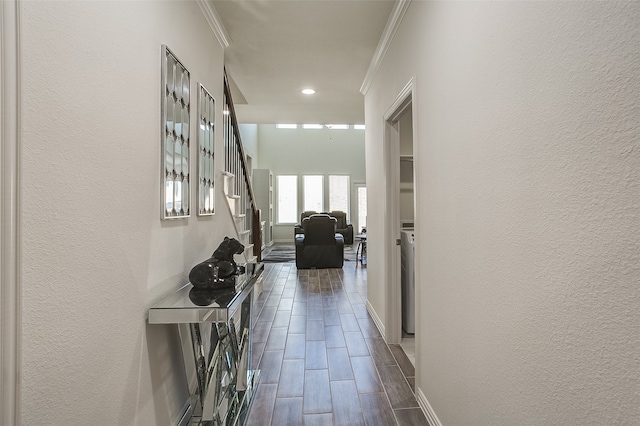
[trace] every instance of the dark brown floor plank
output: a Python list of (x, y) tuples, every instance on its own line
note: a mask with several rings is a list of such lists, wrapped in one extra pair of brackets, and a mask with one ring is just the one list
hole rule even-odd
[(257, 391), (253, 399), (246, 424), (254, 426), (266, 426), (270, 425), (276, 397), (277, 389), (277, 384), (260, 383), (257, 389)]
[(411, 409), (402, 409), (394, 410), (394, 413), (397, 419), (399, 426), (429, 426), (428, 421), (420, 408), (413, 408)]
[(393, 426), (397, 425), (393, 412), (386, 395), (383, 393), (375, 393), (373, 394), (360, 394), (360, 398), (362, 409), (367, 425), (384, 426)]
[(252, 352), (251, 357), (252, 355), (251, 364), (251, 369), (258, 369), (261, 356), (262, 356), (264, 350), (265, 342), (254, 342), (252, 346)]
[(278, 311), (292, 311), (294, 299), (292, 298), (284, 298), (284, 297), (280, 299), (280, 303), (278, 305)]
[(415, 377), (415, 369), (413, 365), (409, 359), (400, 345), (392, 345), (388, 345), (388, 346), (396, 360), (399, 366), (405, 377)]
[(324, 329), (324, 325), (322, 320), (313, 320), (307, 319), (307, 323), (306, 338), (308, 340), (325, 340)]
[(266, 344), (265, 349), (266, 351), (283, 350), (285, 349), (286, 340), (287, 336), (287, 328), (271, 328)]
[(292, 315), (306, 315), (307, 308), (307, 304), (306, 303), (301, 301), (296, 301), (294, 298), (294, 301), (292, 309)]
[(278, 383), (280, 376), (281, 367), (283, 358), (283, 351), (264, 351), (261, 359), (260, 366), (261, 373), (259, 386), (263, 383)]
[(277, 395), (278, 398), (303, 397), (304, 375), (304, 359), (293, 359), (291, 360), (283, 360), (280, 377)]
[(299, 398), (276, 398), (272, 422), (271, 424), (275, 426), (294, 425), (299, 425), (303, 423), (302, 410), (303, 398), (299, 397)]
[(304, 377), (304, 396), (303, 411), (305, 414), (318, 413), (328, 413), (332, 411), (331, 394), (329, 382), (328, 369), (323, 370), (305, 370)]
[(257, 321), (254, 327), (253, 338), (253, 342), (266, 342), (271, 328), (272, 326), (272, 322), (262, 321)]
[[(260, 383), (246, 425), (352, 425), (396, 425), (396, 414), (401, 425), (426, 425), (426, 419), (417, 404), (410, 382), (414, 383), (415, 369), (399, 346), (387, 347), (366, 308), (366, 269), (357, 264), (355, 268), (316, 270), (297, 270), (293, 264), (266, 264), (263, 281), (264, 293), (256, 298), (253, 363), (259, 362), (261, 373)], [(261, 386), (266, 389), (260, 397)], [(262, 411), (258, 417), (254, 411)]]
[(263, 321), (272, 322), (275, 317), (275, 315), (277, 311), (277, 306), (265, 306), (262, 310), (258, 318), (259, 321)]
[(349, 332), (360, 331), (360, 328), (356, 319), (355, 315), (352, 313), (347, 313), (345, 314), (340, 314), (340, 318), (342, 326), (344, 332)]
[(385, 392), (379, 378), (375, 365), (371, 357), (367, 356), (367, 357), (351, 357), (351, 363), (357, 387), (359, 393), (378, 393)]
[(357, 320), (363, 335), (366, 338), (381, 338), (381, 335), (374, 322), (371, 318), (357, 318)]
[(331, 381), (331, 387), (333, 406), (334, 424), (338, 426), (364, 425), (364, 419), (354, 380), (346, 380), (344, 381)]
[(344, 336), (349, 354), (351, 356), (366, 356), (370, 355), (367, 345), (360, 331), (355, 331), (353, 332), (344, 332)]
[(289, 323), (291, 315), (291, 311), (289, 310), (278, 310), (276, 313), (272, 326), (276, 328), (283, 327), (285, 328), (289, 326)]
[(403, 374), (398, 366), (378, 366), (377, 368), (383, 385), (389, 398), (392, 408), (396, 409), (401, 408), (409, 408), (418, 407), (418, 405), (413, 392), (406, 381)]
[(293, 334), (306, 334), (306, 323), (307, 319), (306, 315), (292, 315), (290, 321), (289, 326), (288, 333)]
[(328, 348), (327, 352), (329, 364), (329, 374), (330, 380), (353, 380), (354, 377), (347, 349), (345, 348)]
[(344, 297), (336, 298), (336, 303), (337, 309), (340, 314), (344, 314), (353, 313), (353, 308), (352, 310), (351, 304), (349, 300), (345, 295)]
[(325, 326), (325, 336), (326, 344), (327, 348), (340, 347), (345, 347), (346, 349), (346, 344), (341, 326)]
[(363, 304), (352, 304), (352, 309), (356, 318), (361, 319), (369, 318), (369, 314), (366, 308), (366, 306), (363, 302)]
[(410, 387), (414, 393), (415, 395), (415, 378), (413, 377), (407, 377), (406, 379)]
[(334, 309), (325, 309), (323, 312), (324, 318), (323, 316), (325, 326), (340, 326), (341, 324), (340, 317), (336, 308), (332, 308)]
[(288, 334), (284, 354), (284, 359), (305, 359), (306, 338), (305, 334)]
[(305, 369), (328, 369), (327, 358), (327, 352), (326, 345), (324, 340), (308, 340), (306, 344)]
[(332, 413), (324, 413), (322, 414), (305, 414), (303, 417), (303, 426), (333, 426), (333, 417)]
[(371, 338), (373, 339), (365, 339), (365, 341), (376, 366), (397, 365), (395, 359), (389, 350), (386, 344), (383, 339)]
[(322, 320), (324, 315), (323, 310), (321, 304), (317, 304), (316, 306), (315, 304), (313, 305), (308, 306), (307, 311), (307, 319), (310, 320)]

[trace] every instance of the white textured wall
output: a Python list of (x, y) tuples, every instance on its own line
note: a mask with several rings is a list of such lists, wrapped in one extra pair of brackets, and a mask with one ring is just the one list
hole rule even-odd
[[(203, 82), (217, 100), (217, 117), (221, 117), (223, 53), (195, 1), (25, 1), (21, 3), (22, 109), (21, 219), (23, 308), (23, 354), (22, 425), (174, 425), (186, 398), (184, 375), (178, 372), (182, 362), (175, 327), (147, 325), (146, 312), (152, 303), (187, 282), (190, 268), (210, 255), (232, 224), (218, 189), (215, 217), (197, 218), (193, 205), (190, 219), (160, 221), (160, 94), (161, 44), (166, 43), (191, 72), (191, 87), (194, 100), (198, 82)], [(221, 126), (217, 126), (217, 150), (221, 152)], [(195, 159), (196, 145), (193, 141), (191, 159)], [(223, 156), (217, 156), (218, 171)]]
[(239, 128), (244, 149), (246, 155), (251, 157), (253, 162), (252, 164), (252, 168), (258, 168), (257, 165), (259, 163), (258, 152), (258, 124), (239, 124)]
[[(306, 174), (347, 174), (351, 175), (351, 185), (366, 182), (365, 161), (364, 132), (360, 130), (348, 129), (343, 130), (319, 129), (277, 129), (275, 125), (262, 124), (258, 126), (258, 140), (259, 168), (270, 168), (274, 175), (287, 174), (301, 175)], [(274, 225), (274, 241), (279, 242), (293, 242), (293, 225)], [(357, 208), (353, 192), (351, 198), (351, 218), (355, 217)], [(277, 209), (277, 197), (274, 201), (274, 208)]]
[[(424, 394), (443, 425), (638, 424), (640, 417), (640, 186), (640, 3), (628, 2), (413, 2), (366, 98), (368, 191), (384, 196), (382, 129), (382, 116), (411, 76), (416, 76), (417, 213), (418, 355), (417, 388)], [(384, 261), (374, 247), (383, 240), (384, 212), (372, 209), (369, 214), (369, 300), (384, 319)]]

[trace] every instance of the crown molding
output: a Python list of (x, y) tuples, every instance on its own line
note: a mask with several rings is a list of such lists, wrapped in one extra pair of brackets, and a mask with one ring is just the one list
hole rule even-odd
[(377, 47), (359, 92), (365, 96), (371, 84), (394, 37), (404, 16), (406, 11), (412, 0), (400, 0), (395, 3), (394, 8), (391, 13)]
[(218, 15), (214, 7), (209, 0), (196, 0), (197, 4), (198, 4), (210, 27), (223, 49), (229, 47), (231, 40)]
[(0, 265), (0, 311), (1, 315), (0, 350), (0, 424), (7, 426), (20, 424), (21, 404), (21, 353), (22, 348), (20, 262), (20, 195), (19, 191), (20, 143), (20, 100), (20, 61), (19, 0), (5, 0), (0, 3), (0, 104), (1, 108), (0, 159), (1, 163), (0, 192), (1, 205), (0, 226)]

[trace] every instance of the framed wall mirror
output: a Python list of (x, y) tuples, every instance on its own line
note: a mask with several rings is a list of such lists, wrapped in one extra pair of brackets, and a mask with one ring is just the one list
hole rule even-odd
[(190, 73), (166, 45), (162, 45), (162, 106), (161, 110), (162, 122), (162, 162), (161, 219), (168, 219), (190, 217), (190, 202), (189, 198), (190, 182)]
[(215, 100), (203, 85), (199, 83), (198, 98), (198, 216), (214, 215), (214, 140), (215, 106)]

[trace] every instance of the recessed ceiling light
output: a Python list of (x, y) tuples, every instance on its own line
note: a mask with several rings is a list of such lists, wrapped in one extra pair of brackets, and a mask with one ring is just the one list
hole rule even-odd
[(306, 95), (311, 95), (316, 93), (316, 91), (312, 89), (308, 88), (309, 89), (303, 89), (301, 92)]
[(317, 124), (304, 124), (303, 127), (303, 129), (322, 129), (323, 127), (323, 125)]
[(297, 124), (278, 124), (275, 126), (279, 129), (295, 129), (297, 128)]
[(326, 127), (330, 129), (349, 129), (349, 125), (345, 124), (326, 124)]

